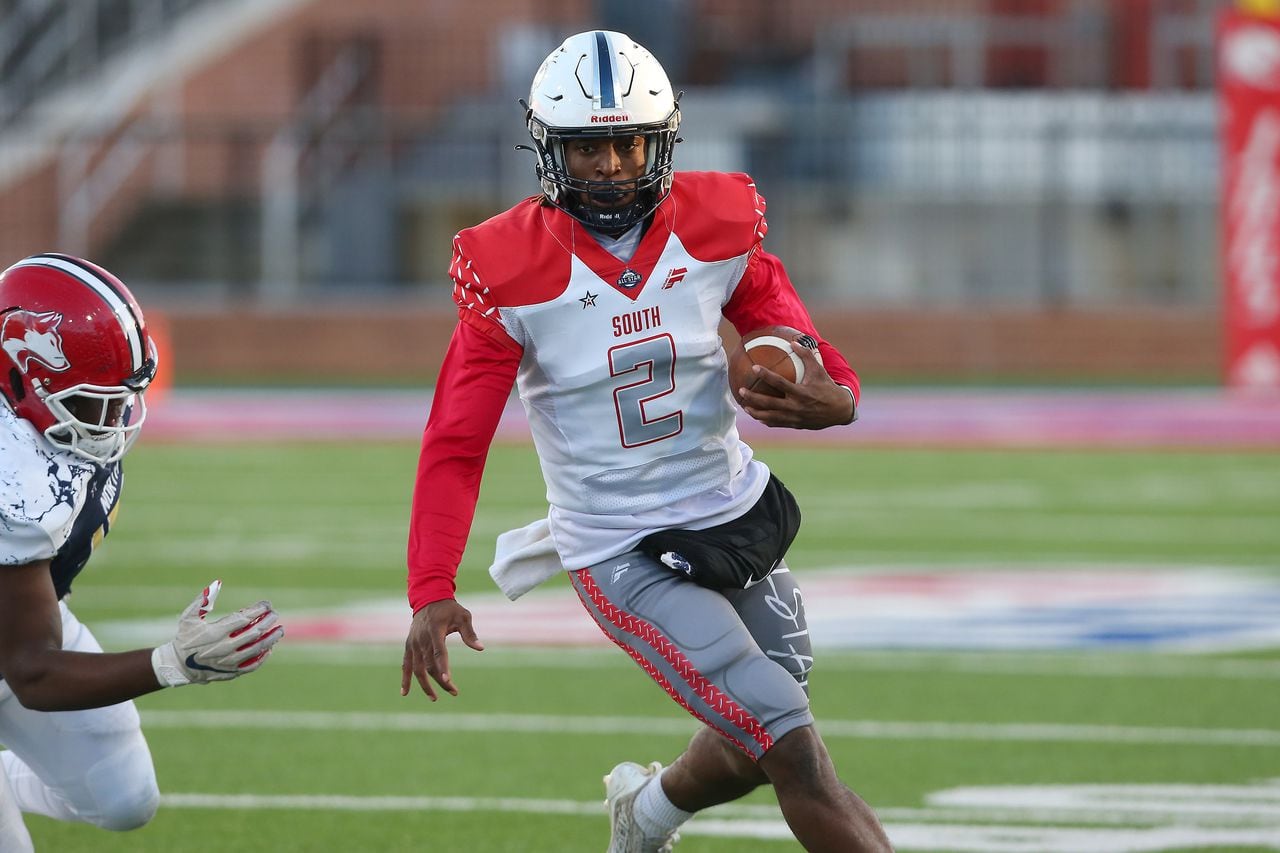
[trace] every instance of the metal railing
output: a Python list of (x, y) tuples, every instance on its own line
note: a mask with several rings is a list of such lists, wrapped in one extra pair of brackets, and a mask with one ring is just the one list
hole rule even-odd
[(11, 0), (0, 18), (0, 128), (12, 123), (32, 104), (54, 89), (94, 73), (104, 60), (151, 40), (180, 17), (199, 5), (222, 0), (128, 0), (124, 3), (107, 0)]

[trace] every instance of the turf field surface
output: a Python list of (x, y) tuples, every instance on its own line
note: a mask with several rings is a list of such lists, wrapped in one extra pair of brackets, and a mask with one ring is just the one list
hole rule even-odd
[[(459, 698), (399, 697), (400, 648), (383, 637), (289, 636), (262, 672), (229, 684), (165, 691), (138, 701), (165, 795), (159, 816), (144, 830), (122, 835), (28, 817), (38, 849), (64, 851), (378, 850), (603, 851), (607, 836), (600, 778), (617, 760), (671, 760), (694, 729), (691, 722), (620, 653), (600, 643), (531, 646), (495, 626), (487, 652), (452, 651)], [(814, 708), (842, 775), (881, 812), (900, 850), (1031, 851), (1280, 850), (1280, 655), (1264, 640), (1193, 651), (1116, 636), (1112, 642), (1037, 647), (878, 646), (864, 638), (823, 644), (812, 679)], [(1013, 450), (842, 448), (764, 444), (759, 453), (800, 496), (806, 523), (789, 559), (799, 578), (881, 579), (1005, 577), (1020, 585), (1034, 578), (1164, 577), (1249, 582), (1255, 602), (1273, 593), (1280, 576), (1280, 454), (1244, 451)], [(162, 629), (209, 579), (225, 580), (220, 609), (270, 596), (287, 623), (309, 624), (344, 613), (371, 613), (402, 625), (403, 549), (416, 449), (414, 442), (198, 445), (144, 441), (129, 458), (119, 522), (76, 586), (71, 605), (111, 650)], [(495, 534), (538, 517), (543, 501), (536, 463), (527, 445), (496, 446), (460, 581), (461, 601), (494, 602), (486, 570)], [(677, 851), (797, 850), (764, 790), (735, 806), (696, 817)], [(1186, 632), (1210, 618), (1232, 622), (1228, 597), (1197, 610), (1195, 588), (1185, 592)], [(1085, 625), (1100, 612), (1094, 601), (1077, 609)]]

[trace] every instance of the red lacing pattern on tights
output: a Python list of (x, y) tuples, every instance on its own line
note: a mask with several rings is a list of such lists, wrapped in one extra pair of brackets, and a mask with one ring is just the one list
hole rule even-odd
[(753, 758), (769, 750), (774, 740), (760, 722), (703, 676), (683, 654), (652, 625), (619, 609), (606, 597), (586, 569), (574, 572), (591, 602), (605, 619), (648, 645), (670, 664), (695, 694), (721, 717), (749, 735), (759, 749), (759, 754), (750, 749), (722, 726), (692, 708), (664, 675), (637, 651), (617, 639), (601, 626), (601, 630), (616, 644), (630, 655), (670, 696), (693, 716), (715, 729)]

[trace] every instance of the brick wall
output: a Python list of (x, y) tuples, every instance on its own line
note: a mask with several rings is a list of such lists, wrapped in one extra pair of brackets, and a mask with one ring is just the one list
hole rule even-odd
[[(998, 311), (822, 311), (818, 330), (843, 351), (867, 382), (872, 380), (1100, 382), (1215, 381), (1219, 374), (1222, 340), (1218, 316), (1189, 310), (1138, 309), (1125, 311), (1002, 312)], [(278, 312), (246, 309), (238, 312), (176, 311), (165, 314), (177, 382), (280, 381), (351, 383), (431, 382), (439, 368), (456, 318), (449, 310), (318, 310), (307, 312)], [(737, 338), (730, 327), (723, 334), (730, 346)]]

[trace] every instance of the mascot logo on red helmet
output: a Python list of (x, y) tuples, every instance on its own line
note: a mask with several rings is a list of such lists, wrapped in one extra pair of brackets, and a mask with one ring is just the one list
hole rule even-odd
[(53, 311), (39, 313), (23, 310), (15, 310), (5, 315), (0, 330), (0, 345), (22, 372), (27, 373), (32, 359), (54, 372), (66, 371), (70, 365), (63, 351), (62, 340), (58, 330), (63, 318), (62, 314)]

